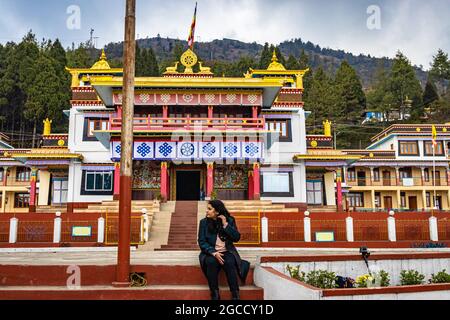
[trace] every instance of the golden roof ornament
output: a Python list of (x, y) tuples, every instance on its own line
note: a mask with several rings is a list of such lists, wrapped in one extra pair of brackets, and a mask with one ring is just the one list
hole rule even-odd
[(109, 63), (107, 62), (107, 58), (104, 49), (102, 49), (102, 53), (99, 61), (98, 61), (90, 68), (93, 69), (100, 69), (102, 70), (107, 69), (111, 69)]
[(273, 70), (284, 71), (286, 70), (284, 66), (280, 63), (279, 64), (278, 59), (276, 54), (276, 50), (273, 51), (272, 61), (270, 65), (269, 65), (267, 70)]
[(185, 68), (184, 73), (193, 73), (193, 71), (192, 67), (197, 63), (198, 59), (196, 54), (190, 49), (187, 49), (182, 55), (180, 59), (181, 64), (186, 67)]
[(328, 137), (331, 137), (331, 125), (332, 123), (328, 120), (327, 120), (323, 122), (324, 130), (324, 135)]
[(51, 126), (52, 120), (50, 120), (47, 118), (43, 121), (44, 125), (44, 129), (43, 133), (44, 137), (46, 135), (50, 135), (51, 133)]

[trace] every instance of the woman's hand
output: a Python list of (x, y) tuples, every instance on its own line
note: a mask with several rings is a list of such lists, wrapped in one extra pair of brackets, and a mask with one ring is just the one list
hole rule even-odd
[(228, 224), (228, 223), (225, 216), (223, 215), (219, 215), (218, 218), (220, 218), (222, 221), (223, 228), (225, 228)]
[(213, 255), (222, 266), (224, 264), (223, 253), (219, 252), (214, 252)]

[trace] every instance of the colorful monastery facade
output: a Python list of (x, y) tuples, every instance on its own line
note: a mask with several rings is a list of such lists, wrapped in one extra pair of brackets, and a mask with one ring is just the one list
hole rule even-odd
[[(448, 186), (448, 150), (450, 146), (450, 136), (446, 133), (450, 126), (438, 126), (438, 145), (435, 158), (435, 185), (432, 181), (432, 158), (429, 154), (431, 138), (431, 125), (393, 125), (375, 137), (372, 145), (365, 150), (334, 150), (330, 122), (324, 122), (324, 135), (307, 135), (305, 128), (306, 113), (302, 99), (304, 70), (287, 70), (274, 57), (267, 70), (250, 70), (240, 78), (214, 77), (209, 68), (201, 65), (197, 73), (192, 69), (199, 60), (193, 51), (187, 50), (173, 67), (168, 67), (163, 77), (136, 77), (135, 82), (133, 169), (132, 196), (134, 200), (199, 200), (214, 197), (227, 200), (267, 199), (303, 210), (315, 207), (342, 210), (346, 209), (365, 210), (398, 208), (415, 210), (430, 209), (435, 189), (439, 209), (449, 209), (450, 190)], [(46, 210), (50, 206), (63, 206), (69, 212), (92, 203), (118, 199), (120, 172), (123, 69), (110, 68), (103, 51), (101, 58), (89, 69), (66, 69), (72, 76), (72, 92), (71, 109), (64, 112), (69, 118), (69, 132), (65, 134), (51, 134), (51, 121), (46, 120), (41, 148), (20, 150), (2, 146), (0, 164), (3, 169), (1, 177), (2, 212)], [(176, 72), (179, 63), (183, 64), (184, 72)]]

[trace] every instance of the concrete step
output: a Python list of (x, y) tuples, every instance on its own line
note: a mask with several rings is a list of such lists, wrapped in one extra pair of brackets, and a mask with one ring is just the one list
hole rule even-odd
[[(115, 288), (111, 286), (97, 286), (83, 287), (77, 290), (69, 289), (65, 286), (59, 287), (43, 287), (39, 288), (33, 287), (13, 287), (0, 289), (0, 294), (3, 300), (210, 300), (210, 292), (208, 286), (204, 285), (185, 286), (175, 285), (164, 285), (162, 286), (154, 285), (144, 287), (126, 288)], [(242, 286), (240, 289), (240, 296), (241, 300), (263, 300), (264, 294), (263, 289), (255, 286)], [(221, 300), (231, 300), (231, 294), (226, 286), (221, 286), (220, 290)]]

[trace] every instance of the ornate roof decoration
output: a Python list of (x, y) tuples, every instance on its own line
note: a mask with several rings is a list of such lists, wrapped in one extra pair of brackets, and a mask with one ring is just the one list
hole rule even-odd
[(278, 70), (283, 71), (287, 69), (280, 63), (279, 63), (276, 55), (276, 51), (274, 50), (272, 58), (272, 62), (271, 63), (268, 67), (267, 70)]
[[(204, 62), (198, 61), (197, 55), (189, 48), (181, 55), (180, 60), (176, 62), (173, 66), (167, 67), (164, 73), (165, 76), (174, 76), (179, 75), (183, 77), (187, 75), (192, 76), (192, 75), (207, 76), (212, 76), (213, 74), (211, 71), (210, 67), (205, 67), (201, 64)], [(185, 68), (184, 73), (179, 73), (177, 70), (180, 62)], [(193, 68), (198, 62), (200, 72), (194, 73)]]
[(111, 69), (111, 68), (108, 62), (107, 63), (107, 58), (104, 49), (102, 49), (102, 53), (99, 61), (98, 61), (90, 68), (93, 69), (100, 70)]

